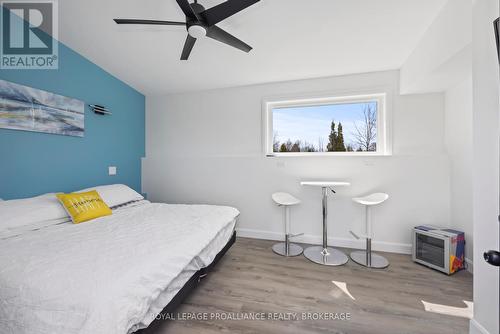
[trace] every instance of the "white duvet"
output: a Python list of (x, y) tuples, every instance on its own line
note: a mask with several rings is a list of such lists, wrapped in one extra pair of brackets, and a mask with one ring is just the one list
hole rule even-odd
[(112, 215), (77, 225), (57, 222), (40, 227), (35, 230), (24, 227), (15, 233), (0, 234), (0, 334), (7, 334), (91, 334), (125, 334), (144, 319), (152, 303), (190, 262), (198, 254), (214, 239), (219, 231), (233, 222), (239, 213), (236, 209), (228, 207), (201, 205), (173, 205), (149, 203), (135, 207), (119, 210)]

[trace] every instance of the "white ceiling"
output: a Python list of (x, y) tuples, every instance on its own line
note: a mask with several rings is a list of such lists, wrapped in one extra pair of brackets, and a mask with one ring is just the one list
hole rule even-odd
[[(247, 54), (210, 39), (198, 40), (188, 62), (179, 61), (186, 34), (185, 28), (178, 26), (130, 26), (116, 25), (112, 18), (136, 18), (183, 21), (184, 17), (175, 0), (59, 0), (60, 34), (61, 41), (120, 79), (147, 95), (183, 92), (261, 83), (394, 69), (400, 68), (447, 0), (263, 0), (218, 25), (255, 48)], [(199, 0), (207, 9), (223, 0)]]

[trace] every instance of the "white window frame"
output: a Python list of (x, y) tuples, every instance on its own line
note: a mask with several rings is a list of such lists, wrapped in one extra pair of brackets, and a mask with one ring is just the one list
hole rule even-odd
[[(305, 156), (309, 157), (322, 156), (359, 156), (363, 157), (372, 156), (387, 156), (392, 154), (392, 150), (390, 120), (390, 108), (391, 92), (384, 90), (379, 90), (376, 92), (344, 95), (334, 94), (322, 94), (311, 97), (293, 98), (267, 98), (262, 101), (263, 137), (263, 148), (264, 154), (268, 157), (292, 157)], [(276, 108), (284, 108), (318, 106), (325, 105), (354, 103), (373, 102), (377, 101), (377, 151), (373, 152), (273, 152), (273, 116), (272, 111)]]

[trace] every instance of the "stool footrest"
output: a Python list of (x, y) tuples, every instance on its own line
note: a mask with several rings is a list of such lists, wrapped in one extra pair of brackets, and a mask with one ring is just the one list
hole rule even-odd
[(289, 240), (291, 238), (300, 237), (298, 236), (302, 236), (305, 234), (303, 233), (300, 233), (296, 234), (289, 234), (288, 236)]
[(370, 239), (367, 235), (361, 234), (359, 235), (354, 232), (351, 230), (349, 231), (352, 236), (353, 234), (353, 237), (359, 240), (360, 239)]

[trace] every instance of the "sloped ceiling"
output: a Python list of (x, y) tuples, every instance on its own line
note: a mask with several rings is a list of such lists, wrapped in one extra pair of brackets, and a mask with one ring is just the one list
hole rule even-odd
[[(219, 24), (219, 26), (253, 46), (254, 50), (248, 55), (210, 39), (198, 40), (189, 60), (185, 62), (179, 60), (186, 33), (185, 27), (165, 26), (119, 26), (113, 22), (112, 18), (138, 18), (168, 20), (185, 20), (175, 0), (59, 0), (59, 35), (61, 41), (111, 73), (147, 95), (155, 95), (262, 83), (393, 69), (399, 69), (411, 53), (444, 4), (445, 0), (264, 0)], [(223, 1), (217, 0), (199, 0), (207, 8)]]

